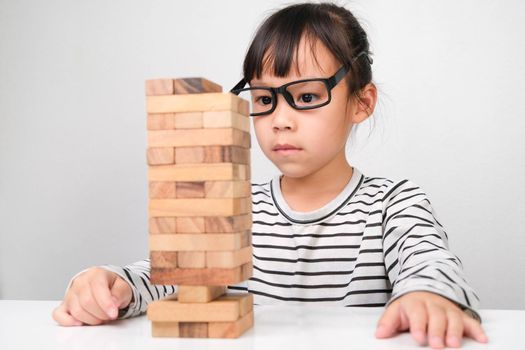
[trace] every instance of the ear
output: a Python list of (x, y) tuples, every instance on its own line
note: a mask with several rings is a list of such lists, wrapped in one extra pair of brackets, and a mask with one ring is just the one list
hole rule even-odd
[(377, 90), (376, 86), (372, 83), (368, 83), (358, 94), (359, 98), (353, 97), (347, 102), (352, 105), (347, 107), (347, 113), (351, 114), (348, 117), (352, 124), (358, 124), (362, 122), (372, 115), (374, 111), (376, 105), (377, 99)]

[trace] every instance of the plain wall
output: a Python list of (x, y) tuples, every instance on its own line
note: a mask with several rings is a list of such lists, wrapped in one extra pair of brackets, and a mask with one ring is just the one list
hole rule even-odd
[[(203, 76), (229, 89), (240, 79), (243, 56), (258, 23), (274, 9), (286, 3), (279, 1), (32, 1), (0, 1), (0, 299), (60, 299), (71, 276), (85, 267), (107, 263), (125, 264), (147, 257), (147, 182), (144, 80), (149, 78)], [(374, 80), (380, 91), (379, 104), (374, 115), (375, 126), (368, 137), (371, 122), (360, 125), (348, 149), (349, 161), (367, 175), (410, 179), (424, 188), (449, 235), (451, 249), (462, 258), (468, 280), (480, 294), (483, 308), (525, 308), (525, 203), (525, 144), (524, 47), (523, 43), (525, 3), (518, 1), (365, 1), (342, 2), (360, 19), (369, 36), (374, 60)], [(253, 182), (265, 181), (277, 171), (260, 152), (254, 135), (252, 152)]]

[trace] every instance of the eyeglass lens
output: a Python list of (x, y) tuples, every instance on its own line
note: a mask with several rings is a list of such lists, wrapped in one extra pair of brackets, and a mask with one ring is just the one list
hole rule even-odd
[[(329, 92), (324, 81), (308, 81), (306, 82), (299, 82), (291, 84), (286, 87), (286, 91), (293, 102), (292, 108), (306, 109), (315, 108), (326, 103), (329, 99)], [(240, 93), (239, 96), (244, 99), (250, 101), (250, 113), (264, 113), (270, 111), (273, 107), (274, 102), (274, 97), (269, 89), (251, 88)]]

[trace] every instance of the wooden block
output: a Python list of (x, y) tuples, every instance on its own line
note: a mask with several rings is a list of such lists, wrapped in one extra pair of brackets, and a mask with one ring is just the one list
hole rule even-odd
[(208, 338), (237, 338), (241, 336), (245, 331), (253, 327), (254, 321), (254, 315), (253, 311), (251, 311), (239, 319), (235, 321), (231, 322), (212, 322), (208, 323)]
[(244, 115), (235, 112), (229, 111), (206, 111), (202, 113), (203, 128), (235, 128), (250, 133), (250, 118)]
[(164, 130), (148, 130), (148, 147), (176, 147), (199, 146), (226, 145), (234, 145), (246, 148), (251, 148), (251, 137), (249, 133), (237, 129), (229, 128), (215, 128), (207, 129), (202, 128), (198, 129), (186, 129)]
[(175, 129), (194, 129), (203, 127), (203, 123), (202, 112), (180, 112), (174, 114), (175, 118)]
[(249, 105), (247, 101), (231, 93), (201, 93), (197, 94), (156, 96), (146, 96), (146, 105), (147, 113), (166, 113), (189, 112), (220, 111), (225, 111), (230, 110), (245, 115), (249, 109)]
[(156, 322), (220, 322), (235, 321), (246, 314), (253, 310), (253, 295), (248, 293), (236, 294), (231, 293), (220, 297), (207, 303), (182, 303), (176, 300), (163, 300), (151, 302), (148, 307), (147, 314), (149, 320)]
[(151, 235), (149, 237), (149, 246), (151, 251), (222, 251), (237, 250), (250, 244), (251, 231), (245, 231), (247, 232), (227, 233), (220, 233), (216, 234), (212, 233), (198, 234), (185, 234), (181, 233), (173, 234)]
[(246, 198), (251, 196), (251, 185), (250, 181), (205, 181), (205, 198)]
[(181, 338), (208, 338), (208, 322), (179, 322), (179, 333)]
[(235, 251), (226, 251), (206, 252), (206, 267), (211, 268), (231, 268), (243, 265), (247, 263), (252, 261), (252, 246), (247, 246)]
[[(176, 233), (205, 233), (205, 217), (177, 217), (176, 220), (177, 225), (176, 226)], [(238, 230), (237, 232), (242, 231)]]
[(174, 94), (190, 94), (210, 92), (222, 92), (222, 87), (219, 85), (211, 81), (204, 78), (196, 77), (192, 77), (188, 78), (180, 78), (174, 80)]
[(236, 232), (248, 230), (251, 230), (252, 226), (252, 213), (248, 214), (240, 215), (236, 216), (214, 217), (212, 216), (208, 217), (204, 217), (205, 232), (217, 233), (230, 232)]
[(149, 79), (151, 80), (146, 80), (145, 85), (146, 96), (172, 95), (173, 95), (174, 91), (174, 84), (173, 79)]
[(237, 146), (204, 146), (203, 149), (203, 155), (202, 162), (207, 163), (225, 163), (229, 162), (239, 164), (245, 164), (249, 165), (250, 155), (250, 150), (251, 149)]
[(148, 114), (147, 119), (147, 130), (170, 130), (175, 129), (175, 113), (166, 113), (164, 114)]
[(206, 265), (206, 253), (201, 251), (190, 251), (192, 252), (184, 251), (178, 251), (177, 258), (177, 263), (178, 267), (183, 268), (204, 268)]
[(220, 163), (212, 163), (208, 164), (191, 164), (161, 165), (148, 168), (148, 179), (151, 181), (221, 181), (244, 180), (249, 180), (250, 171), (249, 170), (249, 166), (242, 164)]
[(193, 216), (230, 216), (250, 213), (252, 209), (252, 205), (251, 198), (186, 198), (182, 199), (149, 199), (149, 217), (165, 217), (182, 216), (186, 217)]
[(205, 185), (204, 181), (195, 181), (193, 182), (175, 182), (176, 190), (176, 198), (205, 198)]
[(161, 234), (176, 233), (176, 219), (173, 217), (157, 217), (149, 219), (149, 234)]
[(218, 298), (220, 296), (226, 293), (226, 286), (193, 286), (182, 285), (178, 286), (177, 297), (178, 301), (182, 303), (207, 303)]
[(174, 156), (174, 147), (158, 147), (153, 148), (149, 148), (147, 151), (147, 160), (149, 165), (150, 165), (173, 164), (175, 159)]
[(241, 279), (244, 281), (250, 279), (253, 275), (253, 265), (252, 261), (241, 266)]
[(151, 267), (162, 268), (174, 268), (178, 267), (178, 252), (152, 251), (150, 253), (150, 263)]
[(177, 322), (152, 322), (152, 336), (155, 337), (180, 337), (179, 328), (179, 323)]
[(204, 157), (204, 146), (198, 146), (194, 147), (175, 147), (175, 164), (188, 164), (203, 163), (205, 158)]
[(152, 284), (177, 285), (230, 285), (242, 282), (250, 278), (252, 274), (252, 263), (248, 263), (240, 267), (230, 268), (207, 268), (203, 269), (163, 268), (151, 268), (151, 272), (150, 279)]
[(176, 191), (175, 182), (171, 181), (153, 181), (149, 183), (149, 198), (176, 198)]

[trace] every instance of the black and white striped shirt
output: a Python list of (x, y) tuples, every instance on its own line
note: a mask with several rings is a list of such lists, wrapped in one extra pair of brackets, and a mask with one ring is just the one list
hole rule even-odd
[[(352, 178), (340, 194), (320, 209), (309, 212), (296, 212), (289, 208), (281, 193), (279, 176), (264, 184), (252, 184), (253, 216), (253, 278), (227, 289), (248, 291), (253, 294), (255, 304), (289, 303), (294, 304), (317, 304), (347, 306), (384, 306), (398, 297), (412, 291), (430, 291), (441, 295), (455, 302), (475, 317), (480, 318), (475, 311), (480, 300), (464, 278), (461, 261), (448, 248), (448, 236), (438, 220), (429, 200), (421, 188), (409, 180), (395, 181), (377, 177), (367, 177), (354, 167)], [(175, 286), (152, 285), (149, 281), (149, 259), (123, 267), (108, 265), (104, 267), (119, 274), (132, 286), (134, 298), (130, 306), (120, 313), (123, 318), (137, 315), (146, 311), (149, 302), (163, 298), (177, 291)]]

